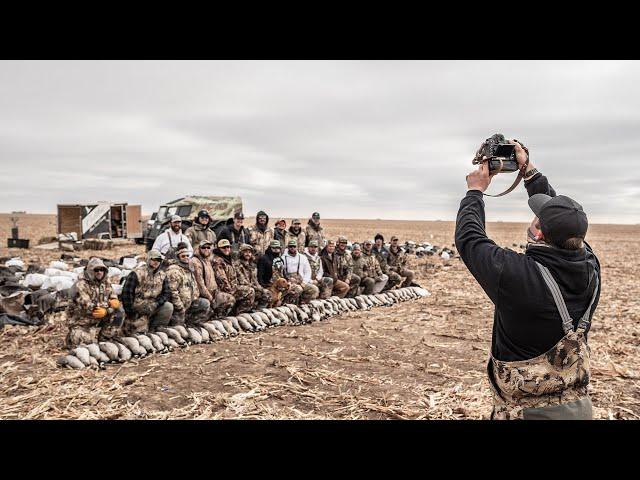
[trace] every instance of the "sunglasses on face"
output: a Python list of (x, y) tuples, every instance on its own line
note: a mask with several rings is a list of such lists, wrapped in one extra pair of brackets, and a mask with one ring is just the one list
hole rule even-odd
[(223, 249), (229, 249), (232, 247), (228, 246), (224, 246), (219, 248)]
[(201, 246), (203, 247), (199, 247), (204, 250), (205, 249), (209, 249), (210, 251), (211, 247), (212, 246)]
[(181, 254), (177, 257), (182, 258), (189, 258), (189, 255), (187, 254)]

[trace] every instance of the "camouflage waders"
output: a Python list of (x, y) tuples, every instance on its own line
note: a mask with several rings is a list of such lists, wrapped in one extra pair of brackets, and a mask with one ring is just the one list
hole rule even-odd
[(291, 287), (285, 296), (286, 297), (291, 292), (293, 296), (297, 295), (297, 301), (293, 302), (289, 302), (283, 301), (283, 303), (295, 303), (297, 304), (308, 303), (312, 300), (317, 298), (319, 294), (319, 288), (311, 283), (304, 283), (300, 274), (296, 273), (291, 273), (286, 277), (292, 285), (296, 285), (299, 289), (293, 289), (294, 294)]
[(592, 405), (587, 389), (590, 377), (590, 351), (585, 338), (585, 332), (589, 325), (591, 308), (598, 292), (598, 279), (597, 274), (594, 294), (588, 308), (581, 318), (575, 331), (573, 329), (573, 320), (570, 316), (557, 284), (547, 268), (536, 262), (553, 297), (562, 320), (562, 325), (565, 335), (557, 344), (548, 351), (532, 359), (509, 362), (500, 361), (491, 356), (487, 366), (489, 381), (494, 400), (494, 406), (491, 418), (503, 420), (510, 419), (592, 419)]
[(252, 309), (254, 303), (255, 297), (255, 292), (253, 288), (249, 286), (236, 286), (233, 295), (235, 299), (235, 305), (234, 314), (237, 315), (248, 312)]
[(147, 300), (136, 300), (136, 312), (133, 316), (128, 316), (123, 327), (123, 333), (128, 336), (138, 333), (145, 333), (149, 331), (154, 331), (159, 328), (169, 326), (170, 320), (174, 310), (172, 302), (166, 302), (160, 307), (157, 306), (157, 302), (151, 298)]

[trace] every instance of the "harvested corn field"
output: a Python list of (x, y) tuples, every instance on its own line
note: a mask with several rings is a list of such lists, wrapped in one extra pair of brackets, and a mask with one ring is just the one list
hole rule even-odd
[[(206, 344), (195, 345), (98, 369), (69, 370), (56, 367), (56, 358), (64, 354), (65, 312), (52, 314), (43, 327), (5, 326), (0, 332), (0, 418), (71, 418), (94, 419), (140, 418), (202, 418), (461, 419), (486, 419), (492, 409), (485, 369), (491, 337), (493, 306), (457, 257), (445, 262), (439, 256), (410, 257), (411, 266), (416, 272), (416, 281), (431, 292), (431, 296), (365, 311), (354, 311), (305, 325), (283, 326)], [(589, 340), (592, 351), (591, 391), (595, 418), (640, 418), (640, 378), (637, 359), (640, 352), (639, 262), (637, 258), (639, 226), (593, 225), (587, 238), (602, 262), (603, 291)], [(454, 226), (452, 222), (345, 220), (322, 220), (331, 238), (341, 233), (358, 242), (381, 232), (387, 240), (394, 233), (403, 241), (410, 240), (452, 247)], [(42, 237), (55, 236), (55, 216), (21, 216), (20, 227), (35, 246)], [(499, 223), (489, 225), (489, 234), (501, 245), (516, 249), (524, 240), (525, 224)], [(60, 251), (0, 249), (0, 257), (20, 256), (26, 263), (44, 264), (60, 258)], [(114, 259), (127, 254), (144, 252), (144, 248), (133, 243), (98, 252), (80, 251), (75, 254), (85, 259), (93, 254)], [(0, 216), (0, 238), (9, 237), (9, 215)]]

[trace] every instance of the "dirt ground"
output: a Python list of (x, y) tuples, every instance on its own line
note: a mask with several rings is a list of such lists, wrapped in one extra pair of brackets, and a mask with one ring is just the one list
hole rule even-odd
[[(417, 281), (432, 293), (431, 297), (365, 312), (349, 313), (310, 325), (280, 327), (206, 345), (199, 345), (98, 370), (65, 370), (55, 367), (55, 358), (63, 352), (64, 313), (57, 314), (43, 327), (6, 327), (0, 331), (0, 418), (70, 418), (93, 419), (141, 418), (258, 418), (387, 419), (486, 419), (492, 409), (485, 369), (490, 344), (493, 306), (459, 259), (445, 264), (440, 258), (411, 258), (411, 263), (417, 274)], [(638, 366), (640, 355), (640, 262), (638, 258), (640, 226), (591, 225), (588, 237), (602, 264), (603, 291), (589, 340), (592, 351), (591, 392), (597, 419), (640, 419), (640, 388)], [(452, 245), (454, 222), (323, 220), (328, 235), (346, 234), (352, 240), (363, 240), (379, 231), (388, 239), (394, 233), (402, 240), (427, 241), (438, 246)], [(60, 258), (60, 251), (4, 249), (11, 228), (10, 215), (0, 215), (0, 256), (19, 255), (26, 261), (43, 263)], [(55, 235), (55, 215), (20, 215), (21, 237), (31, 238), (32, 246), (42, 237)], [(523, 243), (526, 224), (496, 223), (488, 226), (489, 235), (504, 247)], [(112, 250), (80, 253), (83, 258), (93, 254), (113, 258), (145, 249), (132, 243)]]

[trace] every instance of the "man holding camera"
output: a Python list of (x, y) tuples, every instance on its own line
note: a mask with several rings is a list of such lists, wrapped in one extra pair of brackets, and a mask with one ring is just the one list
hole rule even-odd
[(487, 368), (494, 404), (491, 419), (592, 419), (592, 405), (587, 389), (590, 374), (587, 335), (600, 293), (600, 265), (591, 248), (584, 240), (588, 225), (586, 214), (578, 203), (565, 196), (557, 196), (544, 175), (538, 172), (528, 158), (528, 151), (517, 141), (510, 140), (529, 196), (529, 206), (536, 215), (528, 234), (530, 242), (524, 255), (501, 248), (486, 236), (483, 195), (496, 171), (490, 172), (489, 157), (481, 156), (479, 168), (467, 176), (468, 192), (461, 202), (457, 218), (455, 241), (462, 259), (495, 306), (491, 353)]

